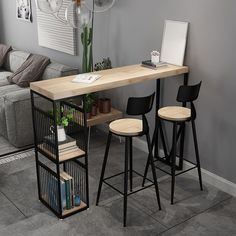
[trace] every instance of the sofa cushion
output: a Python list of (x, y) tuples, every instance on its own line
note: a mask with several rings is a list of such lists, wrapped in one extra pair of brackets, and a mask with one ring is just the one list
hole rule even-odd
[(11, 83), (17, 84), (18, 86), (23, 87), (29, 87), (30, 83), (41, 79), (45, 69), (50, 63), (50, 59), (47, 57), (40, 55), (33, 54), (25, 61), (19, 69), (10, 76), (8, 77), (8, 81)]
[(7, 131), (6, 121), (5, 110), (5, 95), (11, 92), (18, 91), (23, 89), (16, 85), (8, 85), (0, 87), (0, 134), (6, 138), (8, 138)]
[(12, 72), (1, 70), (0, 71), (0, 88), (2, 86), (9, 85), (10, 84), (7, 79), (8, 76), (12, 75)]
[(43, 74), (42, 79), (45, 80), (49, 79), (54, 78), (65, 76), (71, 75), (78, 74), (78, 69), (69, 67), (70, 66), (63, 65), (55, 62), (51, 62), (46, 68)]
[(16, 50), (12, 50), (14, 51), (10, 51), (7, 55), (7, 57), (5, 61), (4, 68), (8, 71), (14, 72), (19, 68), (20, 68), (22, 64), (26, 61), (31, 54), (30, 53)]
[(0, 43), (0, 66), (1, 68), (4, 64), (7, 54), (10, 50), (12, 50), (11, 46), (8, 46)]

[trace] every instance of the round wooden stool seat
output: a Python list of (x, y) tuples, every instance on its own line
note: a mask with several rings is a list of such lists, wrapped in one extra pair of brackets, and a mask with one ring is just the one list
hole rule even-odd
[(130, 118), (126, 118), (122, 119), (119, 119), (114, 121), (110, 123), (109, 128), (111, 132), (118, 135), (127, 136), (136, 136), (141, 134), (143, 130), (143, 127), (142, 120)]
[(177, 106), (167, 106), (169, 107), (164, 107), (158, 110), (158, 116), (163, 119), (171, 121), (185, 121), (191, 118), (191, 110), (189, 108)]

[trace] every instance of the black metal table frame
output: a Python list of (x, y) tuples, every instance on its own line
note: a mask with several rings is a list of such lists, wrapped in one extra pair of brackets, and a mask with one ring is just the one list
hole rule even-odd
[[(164, 133), (163, 128), (161, 124), (160, 119), (158, 115), (158, 111), (160, 107), (161, 79), (157, 79), (156, 82), (156, 96), (155, 125), (152, 142), (152, 151), (154, 147), (154, 159), (155, 159), (164, 163), (168, 165), (171, 165), (170, 160), (167, 158), (169, 157), (168, 152), (165, 141)], [(185, 128), (185, 124), (183, 124), (179, 134), (180, 136), (180, 146), (179, 165), (175, 167), (178, 171), (183, 169), (183, 156), (184, 148)], [(159, 154), (159, 130), (164, 153), (164, 157), (160, 157)], [(184, 78), (183, 85), (188, 85), (189, 75), (189, 73), (184, 73)], [(182, 103), (182, 107), (186, 107), (186, 103)]]
[[(160, 107), (160, 92), (161, 79), (156, 79), (156, 95), (155, 118), (155, 128), (152, 141), (152, 148), (154, 148), (154, 157), (157, 160), (165, 162), (165, 163), (171, 165), (167, 161), (162, 158), (158, 156), (158, 152), (159, 148), (158, 141), (159, 132), (160, 130), (161, 140), (162, 142), (164, 147), (166, 146), (165, 143), (163, 129), (161, 125), (160, 124), (160, 120), (158, 116), (158, 111)], [(56, 109), (56, 103), (63, 101), (64, 99), (53, 100), (43, 95), (32, 90), (31, 91), (32, 113), (33, 118), (34, 134), (34, 139), (35, 143), (34, 147), (35, 149), (36, 165), (37, 178), (38, 186), (38, 195), (40, 200), (52, 211), (59, 217), (62, 218), (62, 212), (59, 214), (44, 201), (40, 196), (39, 179), (39, 175), (37, 165), (39, 163), (38, 154), (37, 140), (34, 120), (35, 120), (34, 114), (33, 109), (34, 111), (34, 99), (33, 94), (36, 94), (48, 100), (53, 103), (53, 108)], [(87, 208), (89, 208), (89, 192), (88, 169), (88, 156), (87, 143), (88, 137), (87, 137), (85, 141), (86, 148), (85, 153), (85, 167), (87, 170), (86, 176), (87, 194)], [(184, 147), (185, 127), (186, 126), (184, 126), (181, 133), (180, 150), (180, 157), (183, 153)], [(189, 73), (184, 73), (184, 85), (188, 84)], [(85, 95), (81, 95), (79, 96), (75, 96), (66, 98), (66, 100), (78, 97), (82, 97), (84, 102), (85, 100)], [(84, 110), (85, 123), (84, 123), (86, 131), (88, 129), (87, 124), (86, 113)], [(179, 169), (181, 170), (183, 166), (183, 161), (181, 158), (180, 161), (178, 168)], [(60, 186), (59, 177), (57, 174), (58, 182), (58, 187), (60, 190)], [(59, 165), (57, 165), (57, 173), (59, 173)], [(74, 214), (80, 211), (78, 211), (71, 214), (69, 214), (65, 217)], [(167, 152), (166, 148), (164, 148), (164, 153), (167, 154)], [(184, 103), (181, 105), (186, 106)], [(88, 136), (88, 135), (88, 131), (86, 135)], [(54, 115), (55, 117), (55, 113), (54, 111)], [(12, 152), (15, 153), (17, 152)]]

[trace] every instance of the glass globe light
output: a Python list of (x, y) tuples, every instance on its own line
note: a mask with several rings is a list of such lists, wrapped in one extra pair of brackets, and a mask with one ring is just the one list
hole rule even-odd
[(65, 18), (68, 23), (74, 28), (82, 28), (88, 25), (90, 22), (92, 18), (92, 11), (88, 9), (84, 3), (82, 1), (79, 6), (76, 1), (73, 1), (73, 2), (69, 4), (65, 11)]
[(104, 12), (108, 10), (114, 5), (115, 1), (116, 0), (84, 0), (85, 5), (92, 11), (97, 12)]
[(58, 12), (62, 6), (63, 2), (63, 0), (36, 0), (36, 5), (39, 10), (45, 13), (52, 14)]

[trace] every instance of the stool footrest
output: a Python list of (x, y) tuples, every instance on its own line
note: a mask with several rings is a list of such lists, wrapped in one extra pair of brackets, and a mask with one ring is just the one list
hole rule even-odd
[[(124, 174), (124, 172), (120, 172), (120, 173), (104, 178), (102, 182), (104, 183), (119, 193), (124, 196), (124, 193), (117, 188), (112, 185), (106, 181), (108, 180), (118, 176)], [(138, 192), (150, 187), (154, 185), (154, 184), (153, 180), (152, 180), (148, 178), (145, 178), (150, 182), (152, 183), (147, 185), (148, 186), (141, 187), (137, 187), (138, 189), (128, 193), (127, 196), (131, 195)], [(139, 176), (143, 178), (145, 176), (143, 175), (138, 172), (134, 170), (132, 172)], [(127, 171), (130, 172), (130, 171), (131, 170)]]
[[(187, 172), (192, 170), (198, 167), (197, 166), (195, 163), (195, 166), (192, 167), (180, 172), (174, 175), (177, 176)], [(155, 168), (171, 176), (172, 174), (169, 172), (157, 166), (155, 166)]]

